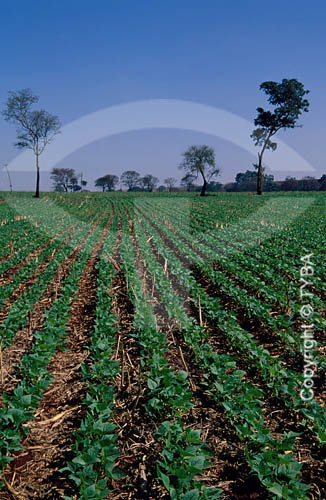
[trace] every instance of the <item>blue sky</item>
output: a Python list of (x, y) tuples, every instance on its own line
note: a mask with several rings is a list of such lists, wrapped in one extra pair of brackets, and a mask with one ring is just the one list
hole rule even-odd
[[(324, 116), (326, 107), (325, 80), (326, 4), (320, 0), (309, 2), (298, 0), (266, 2), (257, 1), (183, 0), (95, 0), (59, 0), (55, 2), (2, 0), (0, 6), (1, 28), (1, 67), (0, 104), (4, 106), (8, 91), (29, 87), (40, 97), (39, 105), (59, 117), (64, 125), (85, 115), (117, 104), (156, 98), (187, 100), (223, 109), (251, 121), (255, 118), (257, 106), (266, 106), (266, 100), (258, 85), (265, 80), (279, 81), (283, 78), (298, 78), (309, 90), (310, 111), (301, 118), (302, 127), (283, 133), (279, 136), (316, 168), (316, 178), (326, 172), (323, 145), (326, 129)], [(177, 167), (183, 151), (191, 144), (208, 144), (215, 149), (222, 182), (232, 181), (236, 173), (252, 167), (256, 157), (225, 140), (193, 131), (155, 129), (130, 132), (109, 137), (82, 148), (60, 162), (60, 166), (71, 167), (83, 172), (90, 189), (94, 190), (94, 179), (106, 173), (120, 174), (127, 169), (137, 169), (141, 174), (152, 173), (162, 180), (168, 176), (181, 177)], [(0, 164), (10, 162), (18, 152), (12, 145), (15, 140), (15, 128), (0, 118)], [(13, 173), (14, 188), (33, 190), (35, 173), (31, 164), (31, 172)], [(42, 176), (41, 189), (48, 190), (52, 186), (45, 171)], [(0, 171), (0, 189), (7, 189), (7, 179), (4, 172)], [(285, 178), (286, 171), (275, 178)]]

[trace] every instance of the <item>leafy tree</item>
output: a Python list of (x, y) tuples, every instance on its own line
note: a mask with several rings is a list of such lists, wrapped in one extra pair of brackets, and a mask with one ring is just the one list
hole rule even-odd
[(117, 184), (118, 184), (119, 180), (118, 176), (110, 174), (101, 177), (97, 179), (96, 178), (95, 185), (97, 187), (102, 187), (103, 193), (105, 190), (110, 191), (114, 191)]
[(311, 176), (307, 176), (302, 179), (298, 181), (300, 191), (317, 191), (320, 189), (320, 185), (319, 181), (315, 178)]
[(282, 182), (281, 186), (281, 190), (284, 191), (298, 191), (299, 189), (299, 182), (296, 178), (289, 176), (287, 176), (285, 180), (285, 181)]
[(199, 173), (202, 177), (203, 181), (203, 185), (201, 191), (200, 196), (205, 196), (207, 184), (208, 181), (219, 174), (220, 170), (216, 168), (215, 159), (215, 154), (214, 150), (206, 145), (197, 146), (193, 145), (188, 148), (183, 154), (183, 160), (179, 166), (180, 169), (184, 169), (190, 174), (195, 175), (197, 180)]
[(177, 181), (175, 178), (169, 177), (165, 179), (164, 182), (167, 186), (168, 187), (168, 191), (171, 192), (173, 188)]
[(39, 157), (55, 135), (59, 133), (60, 129), (60, 122), (57, 116), (53, 115), (42, 109), (34, 111), (30, 108), (39, 101), (39, 97), (33, 94), (30, 89), (23, 89), (15, 92), (9, 92), (6, 107), (3, 112), (4, 119), (17, 125), (17, 137), (18, 141), (14, 144), (19, 148), (28, 148), (32, 150), (36, 159), (36, 188), (34, 197), (39, 199), (40, 168), (39, 161)]
[(326, 174), (323, 174), (321, 178), (318, 180), (319, 184), (319, 190), (322, 191), (326, 191)]
[(235, 180), (238, 185), (240, 185), (247, 182), (256, 182), (257, 180), (257, 172), (248, 170), (245, 172), (240, 172), (236, 175)]
[(61, 188), (61, 190), (67, 192), (69, 187), (72, 183), (72, 179), (76, 177), (76, 174), (74, 169), (66, 168), (53, 168), (51, 172), (50, 176), (53, 180), (54, 187), (55, 191), (59, 190), (56, 188)]
[(188, 192), (192, 191), (196, 188), (195, 187), (196, 176), (192, 174), (188, 173), (181, 179), (181, 186), (185, 187)]
[(152, 192), (157, 184), (158, 184), (159, 180), (157, 177), (151, 175), (150, 173), (139, 179), (139, 181), (144, 190), (151, 192)]
[(221, 192), (223, 187), (222, 184), (216, 181), (209, 181), (207, 185), (207, 192)]
[[(257, 184), (258, 171), (252, 171), (248, 170), (243, 173), (241, 172), (237, 174), (235, 178), (235, 182), (234, 191), (241, 192), (246, 192), (255, 191)], [(274, 191), (278, 189), (277, 185), (274, 181), (274, 175), (269, 175), (263, 174), (262, 183), (265, 191)]]
[(303, 111), (308, 113), (309, 101), (303, 97), (310, 92), (304, 89), (303, 84), (294, 79), (283, 79), (281, 83), (270, 81), (263, 82), (260, 87), (268, 96), (268, 103), (275, 107), (273, 111), (265, 110), (261, 107), (257, 108), (258, 115), (253, 123), (258, 127), (253, 132), (251, 136), (257, 146), (261, 147), (258, 157), (258, 163), (257, 168), (258, 172), (257, 185), (257, 194), (261, 196), (262, 192), (263, 164), (263, 156), (266, 149), (270, 149), (274, 151), (277, 147), (277, 143), (272, 142), (271, 138), (281, 129), (294, 128), (299, 117)]
[(229, 192), (235, 192), (236, 190), (236, 183), (234, 182), (230, 182), (232, 183), (228, 183), (223, 186), (224, 191)]
[(157, 189), (158, 192), (165, 192), (166, 190), (166, 186), (162, 185), (160, 185)]
[(128, 171), (123, 172), (120, 179), (122, 184), (128, 188), (128, 191), (131, 191), (139, 185), (140, 175), (138, 172), (132, 170), (128, 170)]
[(81, 191), (81, 186), (78, 185), (78, 180), (77, 176), (73, 176), (70, 181), (69, 188), (71, 192)]

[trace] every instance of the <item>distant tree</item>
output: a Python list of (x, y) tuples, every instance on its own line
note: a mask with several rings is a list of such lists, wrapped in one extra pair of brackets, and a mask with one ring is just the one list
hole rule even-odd
[[(247, 170), (245, 173), (241, 172), (237, 174), (235, 178), (235, 182), (234, 191), (243, 192), (250, 192), (256, 190), (258, 173), (257, 171), (253, 171)], [(263, 180), (262, 178), (263, 188), (266, 191), (274, 191), (278, 189), (278, 188), (274, 180), (274, 176), (272, 175), (263, 174)]]
[(258, 154), (258, 163), (257, 168), (258, 172), (257, 183), (257, 194), (262, 195), (263, 163), (263, 156), (266, 149), (270, 149), (274, 151), (277, 147), (277, 143), (272, 142), (271, 138), (281, 129), (294, 128), (299, 117), (303, 111), (308, 113), (309, 101), (303, 97), (310, 92), (304, 89), (303, 84), (294, 79), (283, 79), (281, 83), (270, 81), (263, 82), (260, 87), (268, 96), (268, 103), (275, 107), (273, 111), (265, 111), (262, 107), (257, 108), (258, 115), (253, 123), (259, 128), (256, 128), (251, 135), (254, 141), (256, 146), (261, 146), (261, 150)]
[(296, 178), (289, 176), (281, 183), (280, 189), (283, 191), (298, 191), (299, 189), (299, 182)]
[(203, 184), (200, 195), (205, 196), (207, 184), (208, 181), (219, 174), (220, 170), (216, 168), (215, 159), (215, 154), (214, 150), (206, 145), (196, 146), (195, 145), (189, 147), (183, 154), (183, 160), (179, 166), (180, 169), (184, 169), (188, 173), (194, 175), (197, 179), (199, 174), (201, 175), (203, 180)]
[(74, 169), (68, 168), (53, 168), (50, 175), (51, 179), (53, 180), (54, 188), (57, 192), (57, 187), (59, 187), (63, 189), (61, 190), (67, 192), (67, 191), (72, 182), (72, 179), (76, 177), (76, 173)]
[(322, 191), (326, 191), (326, 174), (323, 174), (321, 178), (318, 180), (319, 184), (319, 190)]
[(162, 185), (160, 185), (157, 189), (158, 192), (165, 192), (166, 190), (166, 186)]
[(158, 184), (159, 180), (157, 177), (150, 175), (152, 174), (148, 174), (138, 180), (143, 189), (147, 191), (152, 192), (157, 184)]
[(192, 174), (188, 173), (181, 179), (181, 186), (185, 187), (188, 192), (192, 191), (196, 188), (195, 187), (196, 176)]
[(35, 156), (36, 162), (36, 188), (34, 197), (39, 199), (40, 170), (39, 157), (55, 135), (59, 133), (60, 129), (60, 122), (57, 116), (53, 115), (42, 109), (36, 111), (32, 111), (32, 105), (38, 102), (39, 97), (33, 94), (30, 89), (23, 89), (16, 92), (9, 92), (8, 98), (6, 103), (6, 107), (3, 112), (4, 119), (17, 125), (17, 137), (18, 141), (14, 145), (19, 148), (28, 148), (32, 150)]
[(171, 192), (173, 188), (177, 181), (175, 178), (169, 177), (165, 179), (164, 182), (167, 186), (168, 187), (168, 191)]
[(224, 191), (229, 192), (235, 192), (236, 190), (236, 184), (235, 182), (231, 183), (233, 182), (229, 183), (228, 183), (223, 186)]
[(258, 176), (257, 172), (248, 170), (245, 172), (239, 172), (236, 176), (235, 178), (236, 184), (240, 185), (247, 182), (256, 182), (257, 180), (257, 176)]
[(216, 181), (209, 181), (207, 185), (207, 192), (221, 192), (223, 187), (222, 184)]
[(315, 178), (310, 176), (307, 176), (302, 179), (298, 181), (300, 191), (316, 191), (320, 190), (320, 185), (319, 181)]
[(80, 186), (82, 191), (84, 191), (86, 187), (88, 182), (83, 178), (83, 174), (82, 172), (78, 174), (77, 178), (80, 178)]
[(77, 176), (73, 176), (70, 181), (69, 188), (71, 192), (81, 191), (81, 186), (78, 185), (78, 180)]
[(119, 180), (118, 176), (110, 174), (101, 177), (97, 179), (96, 178), (95, 185), (97, 187), (102, 187), (102, 191), (114, 191), (117, 184), (118, 184)]
[(123, 172), (120, 179), (122, 184), (128, 188), (128, 191), (132, 191), (133, 189), (139, 185), (140, 175), (138, 172), (130, 170)]

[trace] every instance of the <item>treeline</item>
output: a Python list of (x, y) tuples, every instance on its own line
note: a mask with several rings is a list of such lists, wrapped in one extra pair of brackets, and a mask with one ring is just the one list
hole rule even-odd
[[(273, 175), (269, 175), (263, 174), (263, 190), (267, 192), (278, 191), (326, 191), (326, 173), (319, 179), (309, 176), (307, 176), (302, 179), (297, 179), (294, 177), (289, 176), (283, 181), (275, 181)], [(227, 192), (254, 192), (256, 189), (258, 175), (256, 171), (250, 171), (248, 170), (244, 173), (238, 173), (235, 178), (235, 182), (224, 185), (223, 190)]]
[[(188, 173), (181, 179), (180, 186), (177, 186), (177, 179), (169, 177), (164, 180), (164, 184), (159, 185), (159, 179), (151, 174), (148, 174), (142, 177), (137, 171), (129, 170), (123, 173), (120, 178), (114, 174), (107, 174), (95, 180), (95, 186), (102, 189), (103, 192), (109, 192), (124, 189), (130, 192), (151, 192), (155, 191), (162, 192), (166, 191), (173, 192), (181, 191), (196, 192), (200, 192), (203, 188), (195, 183), (197, 179), (195, 175)], [(273, 175), (263, 174), (263, 189), (265, 192), (280, 191), (326, 191), (326, 173), (319, 179), (309, 176), (299, 179), (289, 176), (283, 181), (275, 181)], [(236, 174), (235, 181), (224, 185), (216, 181), (208, 181), (206, 188), (206, 192), (255, 192), (257, 184), (258, 175), (256, 171), (247, 170), (246, 172)], [(54, 191), (67, 192), (86, 191), (87, 181), (83, 179), (83, 173), (77, 174), (74, 169), (66, 168), (53, 168), (51, 174), (53, 182)]]

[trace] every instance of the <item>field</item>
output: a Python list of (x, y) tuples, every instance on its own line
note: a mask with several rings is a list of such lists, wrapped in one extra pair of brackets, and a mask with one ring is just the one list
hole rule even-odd
[(132, 499), (136, 500), (281, 499), (326, 499), (326, 479), (325, 282), (326, 194), (287, 193), (258, 197), (245, 194), (219, 194), (202, 198), (196, 195), (104, 193), (45, 194), (37, 201), (28, 193), (2, 194), (0, 201), (0, 319), (1, 335), (0, 368), (1, 398), (0, 417), (0, 456), (1, 476), (0, 499)]

